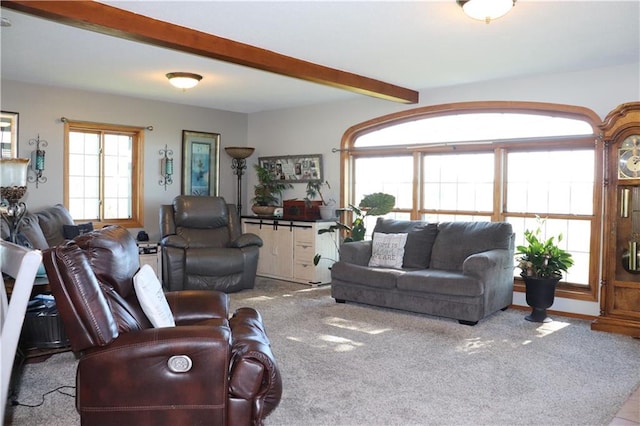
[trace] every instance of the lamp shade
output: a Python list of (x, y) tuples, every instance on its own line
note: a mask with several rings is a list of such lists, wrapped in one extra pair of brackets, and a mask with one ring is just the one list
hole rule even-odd
[(251, 147), (226, 147), (225, 150), (227, 154), (231, 157), (235, 159), (244, 159), (250, 156), (254, 152), (255, 148)]
[(0, 187), (26, 186), (27, 180), (27, 168), (30, 160), (22, 158), (4, 158), (0, 160)]
[(193, 73), (181, 72), (173, 72), (166, 74), (166, 76), (172, 85), (178, 88), (185, 90), (191, 88), (195, 86), (202, 80), (202, 76)]
[(485, 21), (487, 23), (505, 15), (515, 6), (515, 0), (457, 0), (457, 2), (468, 16), (474, 19)]

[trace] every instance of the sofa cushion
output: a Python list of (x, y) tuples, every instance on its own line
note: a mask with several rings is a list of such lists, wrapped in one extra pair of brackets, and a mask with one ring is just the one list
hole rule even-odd
[(244, 257), (240, 249), (210, 248), (189, 248), (189, 254), (185, 259), (185, 275), (222, 276), (238, 273), (242, 273), (245, 265), (244, 261)]
[(386, 289), (396, 289), (397, 278), (405, 273), (403, 270), (370, 267), (366, 266), (355, 265), (344, 262), (336, 262), (332, 267), (331, 273), (332, 279), (335, 279), (356, 284), (372, 287)]
[(408, 233), (403, 262), (403, 268), (413, 268), (424, 269), (429, 267), (432, 249), (435, 240), (438, 232), (437, 224), (432, 224), (418, 220), (400, 220), (394, 219), (378, 218), (374, 230), (374, 235), (376, 232), (387, 233)]
[(45, 209), (36, 213), (42, 231), (50, 247), (58, 245), (65, 241), (63, 234), (63, 225), (74, 225), (74, 222), (71, 216), (65, 207), (61, 204), (56, 204), (56, 205)]
[(402, 267), (405, 250), (405, 246), (407, 239), (407, 233), (386, 234), (373, 232), (372, 253), (368, 266), (375, 267), (388, 267), (398, 269)]
[(43, 250), (49, 247), (47, 240), (41, 229), (37, 215), (27, 213), (24, 217), (19, 229), (19, 234), (22, 234), (28, 241), (32, 248), (36, 249)]
[(424, 293), (430, 293), (457, 296), (478, 297), (484, 293), (484, 287), (481, 281), (471, 276), (464, 275), (458, 272), (430, 269), (425, 270), (411, 271), (397, 278), (397, 287), (399, 290)]
[(73, 239), (78, 236), (94, 230), (92, 221), (84, 224), (72, 225), (63, 225), (63, 235), (65, 239)]
[(391, 219), (379, 217), (376, 222), (373, 232), (390, 233), (407, 233), (415, 229), (419, 229), (423, 228), (426, 222), (418, 220), (405, 220)]
[(469, 255), (493, 249), (509, 249), (511, 238), (513, 232), (511, 224), (506, 222), (443, 222), (438, 225), (438, 234), (433, 246), (431, 259), (430, 268), (451, 271), (461, 271), (463, 262)]
[(429, 267), (432, 253), (432, 248), (438, 234), (438, 228), (436, 223), (424, 223), (408, 233), (407, 241), (405, 247), (403, 266), (405, 268), (412, 268), (425, 269)]

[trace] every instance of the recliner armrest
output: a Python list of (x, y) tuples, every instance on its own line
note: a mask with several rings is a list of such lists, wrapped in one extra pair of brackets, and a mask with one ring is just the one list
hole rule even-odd
[(254, 246), (263, 247), (263, 240), (257, 235), (253, 233), (246, 233), (241, 235), (237, 238), (230, 242), (229, 245), (232, 248), (243, 248), (249, 246)]
[(188, 246), (187, 240), (180, 236), (176, 234), (168, 235), (161, 239), (159, 244), (162, 246), (181, 248), (187, 248)]
[(174, 317), (176, 324), (181, 326), (191, 324), (196, 324), (205, 320), (216, 318), (222, 318), (227, 319), (229, 314), (229, 299), (227, 294), (218, 291), (200, 290), (185, 290), (165, 293), (166, 298)]
[(372, 251), (372, 242), (370, 239), (365, 241), (358, 241), (343, 243), (340, 247), (340, 261), (361, 266), (367, 266), (371, 257)]
[(278, 406), (282, 395), (282, 380), (264, 328), (262, 319), (259, 313), (252, 308), (239, 308), (229, 321), (232, 332), (233, 343), (232, 348), (232, 368), (229, 381), (229, 387), (231, 395), (246, 399), (254, 398), (259, 401), (254, 406), (261, 410), (261, 413), (254, 413), (255, 418), (264, 418)]

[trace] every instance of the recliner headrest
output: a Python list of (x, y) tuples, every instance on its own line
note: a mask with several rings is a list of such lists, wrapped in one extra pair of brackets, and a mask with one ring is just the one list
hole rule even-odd
[(179, 227), (210, 229), (229, 226), (229, 217), (226, 202), (223, 197), (178, 196), (173, 200), (174, 216), (175, 225)]

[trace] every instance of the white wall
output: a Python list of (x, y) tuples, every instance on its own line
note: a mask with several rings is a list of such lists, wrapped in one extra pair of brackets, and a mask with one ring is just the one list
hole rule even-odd
[[(238, 113), (82, 91), (2, 80), (1, 107), (3, 111), (19, 112), (19, 157), (28, 157), (35, 147), (27, 142), (38, 135), (49, 143), (46, 149), (46, 169), (44, 173), (48, 180), (36, 188), (35, 183), (28, 183), (28, 192), (24, 199), (30, 211), (36, 211), (41, 208), (63, 201), (63, 123), (59, 120), (63, 116), (74, 120), (146, 127), (153, 126), (153, 131), (145, 131), (144, 168), (144, 227), (153, 241), (159, 238), (158, 212), (160, 204), (168, 204), (181, 190), (182, 130), (221, 133), (220, 168), (220, 194), (231, 203), (236, 203), (237, 178), (232, 173), (230, 159), (224, 151), (224, 146), (245, 146), (247, 142), (247, 115)], [(174, 183), (166, 188), (157, 184), (160, 178), (160, 149), (166, 146), (174, 151)]]
[[(586, 107), (591, 109), (603, 119), (607, 113), (622, 103), (640, 100), (640, 64), (636, 64), (561, 74), (495, 81), (420, 91), (420, 104), (407, 106), (365, 97), (353, 101), (333, 103), (284, 110), (256, 113), (249, 115), (248, 144), (257, 147), (256, 154), (250, 159), (256, 162), (259, 156), (323, 153), (325, 177), (335, 189), (339, 187), (339, 153), (331, 153), (331, 148), (339, 148), (342, 136), (347, 129), (355, 124), (383, 115), (402, 110), (438, 104), (471, 101), (526, 101), (559, 103)], [(588, 315), (599, 315), (599, 303), (557, 298), (551, 309)], [(304, 197), (305, 184), (296, 184), (294, 189), (285, 192), (284, 199)], [(515, 292), (514, 303), (525, 306), (524, 294)], [(255, 174), (248, 174), (250, 192), (256, 182)], [(249, 203), (251, 194), (247, 194), (245, 204)]]

